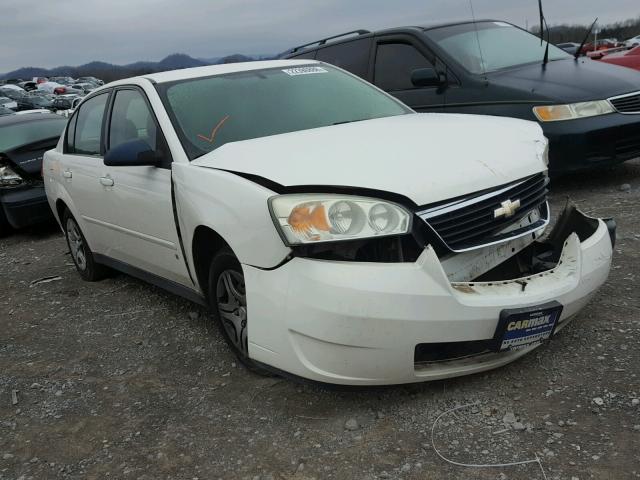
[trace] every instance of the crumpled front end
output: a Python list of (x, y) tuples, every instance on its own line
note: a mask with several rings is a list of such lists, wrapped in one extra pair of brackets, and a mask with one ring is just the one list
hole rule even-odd
[[(549, 235), (526, 244), (520, 237), (501, 244), (514, 249), (506, 259), (496, 262), (496, 246), (486, 246), (486, 254), (494, 259), (474, 273), (451, 274), (465, 268), (440, 255), (428, 244), (414, 261), (394, 262), (346, 261), (296, 257), (274, 270), (264, 270), (244, 265), (250, 322), (249, 353), (252, 358), (275, 369), (308, 379), (334, 384), (373, 385), (419, 382), (480, 372), (506, 364), (531, 351), (566, 325), (606, 280), (610, 269), (615, 228), (613, 222), (588, 217), (569, 205)], [(514, 335), (528, 326), (534, 329), (526, 336)], [(549, 325), (538, 325), (549, 318)], [(475, 262), (483, 262), (481, 254)]]

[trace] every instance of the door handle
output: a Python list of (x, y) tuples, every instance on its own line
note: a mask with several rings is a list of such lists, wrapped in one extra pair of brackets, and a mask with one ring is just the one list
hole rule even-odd
[(68, 179), (72, 178), (72, 172), (68, 170), (67, 170), (63, 172), (63, 177)]
[(104, 186), (112, 186), (114, 185), (114, 181), (112, 178), (108, 177), (100, 177), (100, 183)]

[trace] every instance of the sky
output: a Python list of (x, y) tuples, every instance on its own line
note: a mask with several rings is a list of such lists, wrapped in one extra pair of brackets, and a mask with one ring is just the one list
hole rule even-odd
[[(470, 19), (470, 0), (145, 0), (89, 0), (77, 1), (61, 0), (32, 3), (24, 0), (1, 0), (0, 55), (0, 72), (7, 72), (23, 66), (52, 67), (62, 65), (78, 65), (95, 60), (121, 64), (142, 60), (157, 61), (172, 53), (185, 53), (197, 58), (219, 57), (234, 53), (257, 55), (278, 53), (293, 46), (354, 29), (376, 29), (395, 26), (423, 24), (444, 20)], [(597, 16), (602, 24), (640, 16), (640, 0), (544, 0), (545, 15), (549, 24), (572, 23), (588, 24)], [(475, 17), (506, 20), (522, 26), (533, 26), (538, 20), (537, 0), (472, 0)]]

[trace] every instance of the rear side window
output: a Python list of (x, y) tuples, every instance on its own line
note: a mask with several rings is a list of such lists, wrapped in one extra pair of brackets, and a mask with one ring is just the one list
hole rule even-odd
[(74, 140), (72, 153), (87, 155), (100, 155), (100, 148), (102, 132), (102, 124), (104, 113), (108, 98), (108, 93), (104, 93), (85, 101), (80, 107), (77, 116)]
[(376, 53), (374, 83), (379, 87), (386, 91), (393, 91), (413, 89), (415, 88), (411, 81), (411, 75), (414, 69), (433, 67), (433, 65), (412, 45), (405, 43), (387, 43), (378, 45)]
[(143, 96), (138, 90), (131, 89), (117, 91), (113, 105), (109, 132), (108, 149), (111, 149), (121, 144), (134, 140), (145, 140), (153, 150), (157, 150), (157, 128), (154, 117), (149, 109)]
[(65, 153), (74, 153), (75, 132), (77, 120), (78, 115), (76, 113), (70, 120), (67, 128), (66, 137), (64, 148)]
[(371, 38), (354, 40), (349, 42), (323, 48), (317, 51), (316, 60), (322, 61), (339, 67), (363, 78), (367, 76), (369, 55), (371, 42)]
[(292, 56), (289, 58), (296, 59), (315, 59), (317, 51), (313, 50), (299, 55)]

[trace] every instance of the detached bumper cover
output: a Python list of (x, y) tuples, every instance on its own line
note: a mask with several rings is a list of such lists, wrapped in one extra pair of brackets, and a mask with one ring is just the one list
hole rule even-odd
[(11, 188), (0, 188), (0, 208), (2, 208), (9, 223), (13, 228), (20, 228), (53, 220), (53, 216), (45, 194), (44, 187), (39, 187)]
[(474, 373), (504, 365), (531, 351), (535, 346), (513, 351), (487, 354), (425, 365), (414, 362), (415, 345), (452, 342), (471, 342), (493, 338), (502, 310), (542, 305), (557, 300), (563, 307), (557, 331), (588, 302), (591, 295), (607, 280), (612, 256), (610, 230), (603, 220), (590, 219), (575, 211), (577, 216), (563, 222), (577, 230), (562, 239), (560, 262), (554, 269), (522, 279), (487, 283), (450, 283), (433, 249), (428, 246), (416, 262), (391, 264), (338, 262), (296, 258), (271, 272), (244, 265), (250, 319), (249, 355), (257, 361), (300, 377), (333, 384), (374, 385), (417, 382)]

